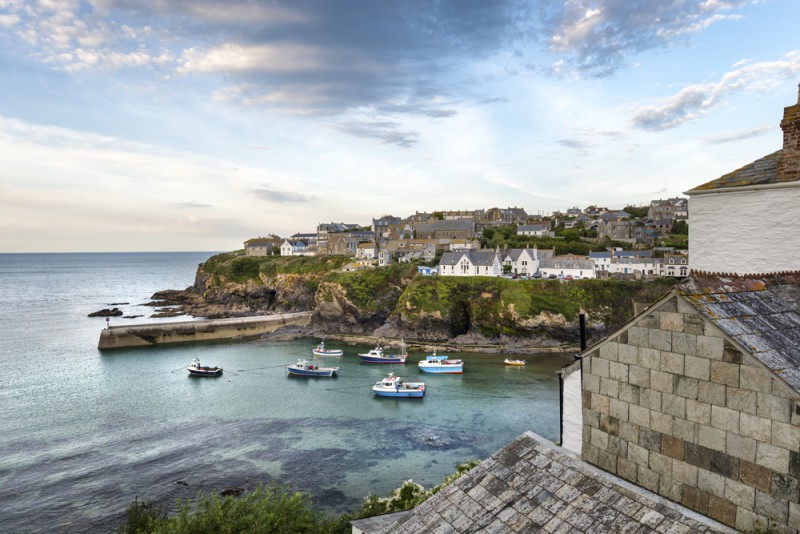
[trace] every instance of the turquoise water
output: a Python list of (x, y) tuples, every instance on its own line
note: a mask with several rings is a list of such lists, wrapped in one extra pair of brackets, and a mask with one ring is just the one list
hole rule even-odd
[[(121, 522), (126, 506), (135, 498), (166, 503), (231, 486), (252, 488), (262, 482), (278, 481), (312, 494), (317, 505), (335, 513), (355, 510), (368, 492), (385, 493), (409, 478), (430, 487), (452, 472), (455, 464), (470, 458), (485, 458), (527, 429), (555, 440), (558, 436), (558, 383), (555, 371), (572, 358), (561, 355), (528, 356), (527, 368), (506, 368), (500, 355), (449, 353), (465, 360), (464, 375), (432, 375), (418, 372), (416, 364), (425, 354), (412, 352), (405, 366), (362, 365), (355, 354), (371, 347), (351, 347), (328, 340), (329, 347), (345, 349), (345, 357), (323, 357), (324, 363), (341, 367), (337, 379), (287, 377), (284, 366), (310, 354), (316, 341), (221, 343), (99, 352), (95, 347), (105, 319), (87, 319), (86, 314), (118, 302), (126, 315), (151, 314), (154, 309), (141, 306), (157, 290), (191, 286), (197, 264), (212, 253), (163, 253), (159, 254), (76, 254), (0, 255), (0, 342), (4, 370), (0, 395), (0, 523), (6, 532), (65, 531), (107, 532)], [(372, 398), (369, 387), (391, 370), (408, 379), (423, 379), (429, 388), (424, 400)], [(204, 364), (223, 366), (225, 375), (216, 379), (189, 378), (184, 368), (197, 355)], [(139, 323), (151, 320), (111, 318), (114, 325)]]

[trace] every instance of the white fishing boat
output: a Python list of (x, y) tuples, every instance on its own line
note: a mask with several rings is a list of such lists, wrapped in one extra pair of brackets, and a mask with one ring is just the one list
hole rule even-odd
[(426, 356), (426, 360), (421, 360), (418, 364), (419, 369), (424, 372), (430, 373), (447, 374), (463, 374), (463, 361), (460, 359), (451, 359), (445, 355), (437, 355), (435, 349), (433, 353), (434, 354)]
[(379, 363), (404, 364), (408, 356), (404, 342), (401, 341), (401, 349), (399, 354), (385, 354), (379, 344), (367, 353), (361, 353), (358, 355), (362, 363)]
[(189, 371), (189, 375), (195, 377), (217, 377), (222, 375), (223, 371), (222, 367), (212, 366), (201, 366), (199, 358), (194, 358), (191, 364), (185, 368)]
[(312, 354), (316, 356), (343, 356), (343, 350), (339, 349), (329, 349), (325, 347), (324, 339), (312, 350)]
[(392, 372), (386, 377), (372, 386), (372, 393), (377, 396), (401, 398), (422, 398), (425, 393), (425, 382), (405, 382), (402, 378), (395, 376)]
[(297, 376), (314, 377), (333, 377), (339, 369), (339, 367), (323, 367), (313, 363), (303, 358), (297, 360), (297, 364), (287, 365), (286, 368), (288, 374)]

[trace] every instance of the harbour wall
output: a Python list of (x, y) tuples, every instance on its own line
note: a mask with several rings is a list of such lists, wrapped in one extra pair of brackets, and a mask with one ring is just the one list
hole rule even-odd
[(103, 350), (216, 340), (227, 340), (248, 337), (253, 337), (272, 332), (283, 326), (290, 325), (305, 325), (309, 320), (312, 312), (300, 312), (266, 316), (189, 321), (123, 326), (112, 326), (101, 330), (98, 349)]

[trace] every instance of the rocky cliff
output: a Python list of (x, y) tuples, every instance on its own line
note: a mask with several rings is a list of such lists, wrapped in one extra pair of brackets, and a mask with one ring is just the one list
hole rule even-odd
[(585, 313), (590, 340), (600, 338), (633, 317), (633, 302), (650, 303), (666, 292), (675, 283), (671, 280), (648, 282), (626, 282), (614, 280), (542, 281), (524, 281), (482, 277), (417, 277), (415, 266), (406, 264), (348, 273), (339, 270), (348, 259), (339, 257), (311, 258), (256, 258), (223, 254), (211, 258), (199, 267), (194, 285), (186, 290), (158, 293), (153, 297), (178, 306), (191, 315), (214, 318), (313, 310), (309, 325), (300, 333), (322, 335), (343, 334), (397, 338), (420, 342), (477, 345), (497, 344), (548, 347), (578, 343), (578, 316)]

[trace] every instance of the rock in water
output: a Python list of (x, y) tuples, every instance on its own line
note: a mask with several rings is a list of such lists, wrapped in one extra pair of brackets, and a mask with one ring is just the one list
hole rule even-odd
[(111, 309), (104, 309), (88, 314), (88, 317), (114, 317), (123, 315), (122, 311), (115, 307)]

